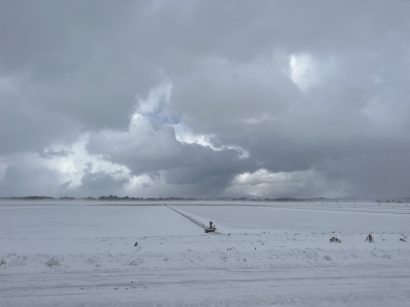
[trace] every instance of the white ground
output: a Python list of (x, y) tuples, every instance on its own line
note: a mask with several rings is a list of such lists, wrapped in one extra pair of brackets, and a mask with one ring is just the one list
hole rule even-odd
[[(374, 203), (345, 204), (245, 203), (202, 202), (168, 203), (170, 207), (204, 225), (211, 219), (217, 224), (219, 234), (205, 234), (199, 226), (182, 215), (159, 203), (154, 204), (70, 202), (4, 202), (0, 203), (0, 306), (247, 306), (410, 306), (410, 243), (399, 241), (400, 237), (410, 234), (410, 208), (402, 204), (388, 204), (380, 206)], [(369, 231), (374, 233), (375, 244), (363, 242)], [(341, 244), (329, 243), (330, 236), (336, 236), (342, 240)]]

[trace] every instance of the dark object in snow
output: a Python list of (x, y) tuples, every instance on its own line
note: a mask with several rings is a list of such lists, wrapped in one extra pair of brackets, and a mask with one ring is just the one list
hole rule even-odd
[(403, 242), (407, 242), (408, 241), (404, 238), (400, 238), (399, 240)]
[(341, 243), (341, 240), (336, 237), (334, 237), (334, 236), (330, 238), (329, 241), (329, 242), (334, 243)]
[(134, 246), (136, 246), (134, 247), (138, 246), (138, 242), (135, 242)]
[(373, 243), (374, 241), (374, 240), (371, 234), (369, 233), (365, 240), (366, 242)]
[(216, 231), (216, 228), (213, 222), (211, 220), (209, 223), (209, 227), (205, 228), (205, 233), (214, 232)]

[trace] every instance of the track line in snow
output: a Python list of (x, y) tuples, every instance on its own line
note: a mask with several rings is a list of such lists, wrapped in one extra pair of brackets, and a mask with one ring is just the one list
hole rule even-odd
[[(169, 206), (166, 204), (164, 204), (164, 206), (177, 213), (187, 219), (194, 224), (201, 228), (205, 231), (205, 230), (208, 226), (202, 223), (190, 216), (181, 212), (178, 210)], [(213, 233), (221, 234), (220, 232), (216, 232), (216, 231)]]

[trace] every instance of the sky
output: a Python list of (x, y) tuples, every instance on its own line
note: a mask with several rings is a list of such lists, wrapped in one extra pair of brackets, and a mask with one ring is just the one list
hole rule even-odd
[(0, 0), (0, 196), (48, 195), (81, 197), (113, 194), (146, 197), (224, 197), (337, 197), (350, 196), (370, 198), (410, 196), (410, 18), (410, 1), (387, 1), (232, 1), (169, 0), (125, 1)]

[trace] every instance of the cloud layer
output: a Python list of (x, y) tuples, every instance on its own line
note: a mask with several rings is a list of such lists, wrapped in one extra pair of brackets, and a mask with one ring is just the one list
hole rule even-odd
[(149, 1), (95, 2), (51, 1), (4, 1), (0, 6), (0, 196), (37, 194), (85, 196), (111, 193), (134, 196), (233, 196), (296, 197), (325, 196), (395, 197), (409, 196), (410, 180), (409, 100), (410, 46), (407, 38), (410, 32), (410, 4), (404, 1), (342, 2), (316, 1), (234, 1), (176, 1)]

